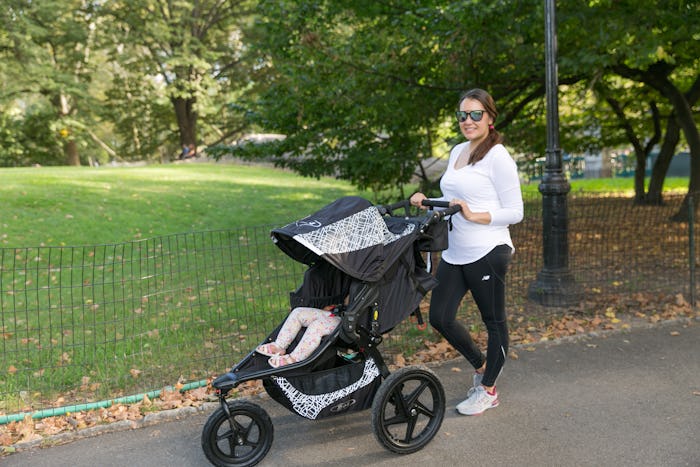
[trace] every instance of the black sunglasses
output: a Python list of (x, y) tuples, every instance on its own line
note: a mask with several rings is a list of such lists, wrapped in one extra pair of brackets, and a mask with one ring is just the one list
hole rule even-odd
[(474, 122), (478, 122), (482, 120), (485, 110), (474, 110), (469, 112), (463, 111), (457, 111), (455, 114), (459, 122), (465, 122), (469, 116)]

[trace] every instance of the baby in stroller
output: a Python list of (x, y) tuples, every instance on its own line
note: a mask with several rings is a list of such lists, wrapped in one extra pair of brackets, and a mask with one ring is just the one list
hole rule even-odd
[[(261, 354), (270, 357), (269, 364), (274, 368), (304, 360), (309, 357), (320, 344), (322, 337), (330, 334), (341, 322), (341, 318), (333, 313), (335, 306), (330, 305), (321, 309), (306, 307), (296, 307), (290, 314), (279, 332), (275, 341), (258, 346), (256, 351)], [(287, 349), (302, 328), (306, 328), (303, 336), (292, 352), (286, 353)]]
[[(301, 304), (293, 309), (279, 330), (274, 341), (262, 344), (256, 348), (256, 352), (269, 357), (268, 364), (274, 368), (302, 361), (309, 357), (319, 346), (323, 337), (332, 333), (341, 322), (341, 317), (333, 311), (341, 311), (348, 302), (349, 278), (323, 260), (319, 260), (306, 271), (304, 282), (300, 288), (291, 294), (290, 302), (294, 304)], [(302, 336), (291, 352), (287, 353), (288, 349), (302, 329), (305, 328)], [(342, 303), (335, 303), (343, 295)]]

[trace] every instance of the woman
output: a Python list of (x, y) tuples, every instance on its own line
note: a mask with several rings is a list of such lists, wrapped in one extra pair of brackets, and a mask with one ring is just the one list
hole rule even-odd
[[(457, 115), (461, 131), (467, 141), (457, 145), (451, 150), (448, 165), (440, 183), (442, 199), (461, 206), (461, 214), (453, 216), (453, 227), (449, 234), (449, 248), (443, 252), (436, 276), (440, 283), (432, 292), (430, 306), (430, 322), (469, 362), (475, 369), (472, 388), (467, 392), (468, 398), (456, 406), (458, 412), (465, 415), (477, 415), (499, 404), (495, 381), (504, 365), (508, 349), (508, 335), (505, 307), (505, 278), (507, 267), (514, 249), (508, 226), (520, 222), (523, 217), (523, 204), (516, 164), (502, 143), (502, 137), (493, 126), (498, 114), (492, 97), (483, 89), (472, 89), (464, 94), (460, 100)], [(463, 325), (456, 320), (458, 308), (466, 292), (470, 290), (488, 332), (487, 355), (483, 355)], [(419, 206), (426, 197), (423, 193), (416, 193), (409, 198), (412, 205)]]

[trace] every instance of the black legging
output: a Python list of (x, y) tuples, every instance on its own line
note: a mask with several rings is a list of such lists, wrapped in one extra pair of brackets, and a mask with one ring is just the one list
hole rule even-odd
[[(505, 277), (511, 256), (511, 248), (507, 245), (499, 245), (478, 261), (464, 265), (453, 265), (441, 260), (436, 274), (439, 284), (432, 292), (430, 306), (430, 324), (442, 334), (452, 346), (462, 354), (475, 369), (480, 369), (486, 361), (486, 369), (482, 382), (483, 386), (493, 386), (503, 367), (508, 350), (508, 333), (505, 308)], [(467, 291), (471, 291), (472, 296), (480, 312), (488, 333), (487, 356), (480, 351), (463, 325), (457, 321), (456, 316), (460, 303)]]

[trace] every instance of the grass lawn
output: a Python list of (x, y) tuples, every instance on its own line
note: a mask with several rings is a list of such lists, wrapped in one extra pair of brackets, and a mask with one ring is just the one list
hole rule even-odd
[(176, 165), (119, 168), (105, 167), (96, 168), (74, 167), (0, 169), (0, 247), (86, 245), (123, 242), (182, 232), (228, 229), (244, 226), (275, 224), (282, 225), (312, 212), (331, 201), (345, 195), (358, 194), (371, 198), (371, 193), (360, 193), (348, 183), (328, 178), (318, 180), (301, 177), (291, 172), (270, 168), (228, 164), (184, 164)]
[[(274, 168), (231, 164), (183, 164), (117, 168), (60, 167), (0, 169), (0, 247), (87, 245), (119, 243), (184, 232), (238, 228), (242, 226), (281, 225), (304, 216), (339, 197), (347, 195), (360, 195), (372, 200), (372, 193), (359, 191), (348, 183), (330, 178), (312, 179)], [(571, 182), (572, 192), (593, 191), (633, 194), (633, 180), (629, 178), (577, 180)], [(687, 179), (668, 179), (666, 189), (677, 190), (687, 188)], [(538, 194), (538, 182), (523, 185), (525, 196), (530, 199)]]

